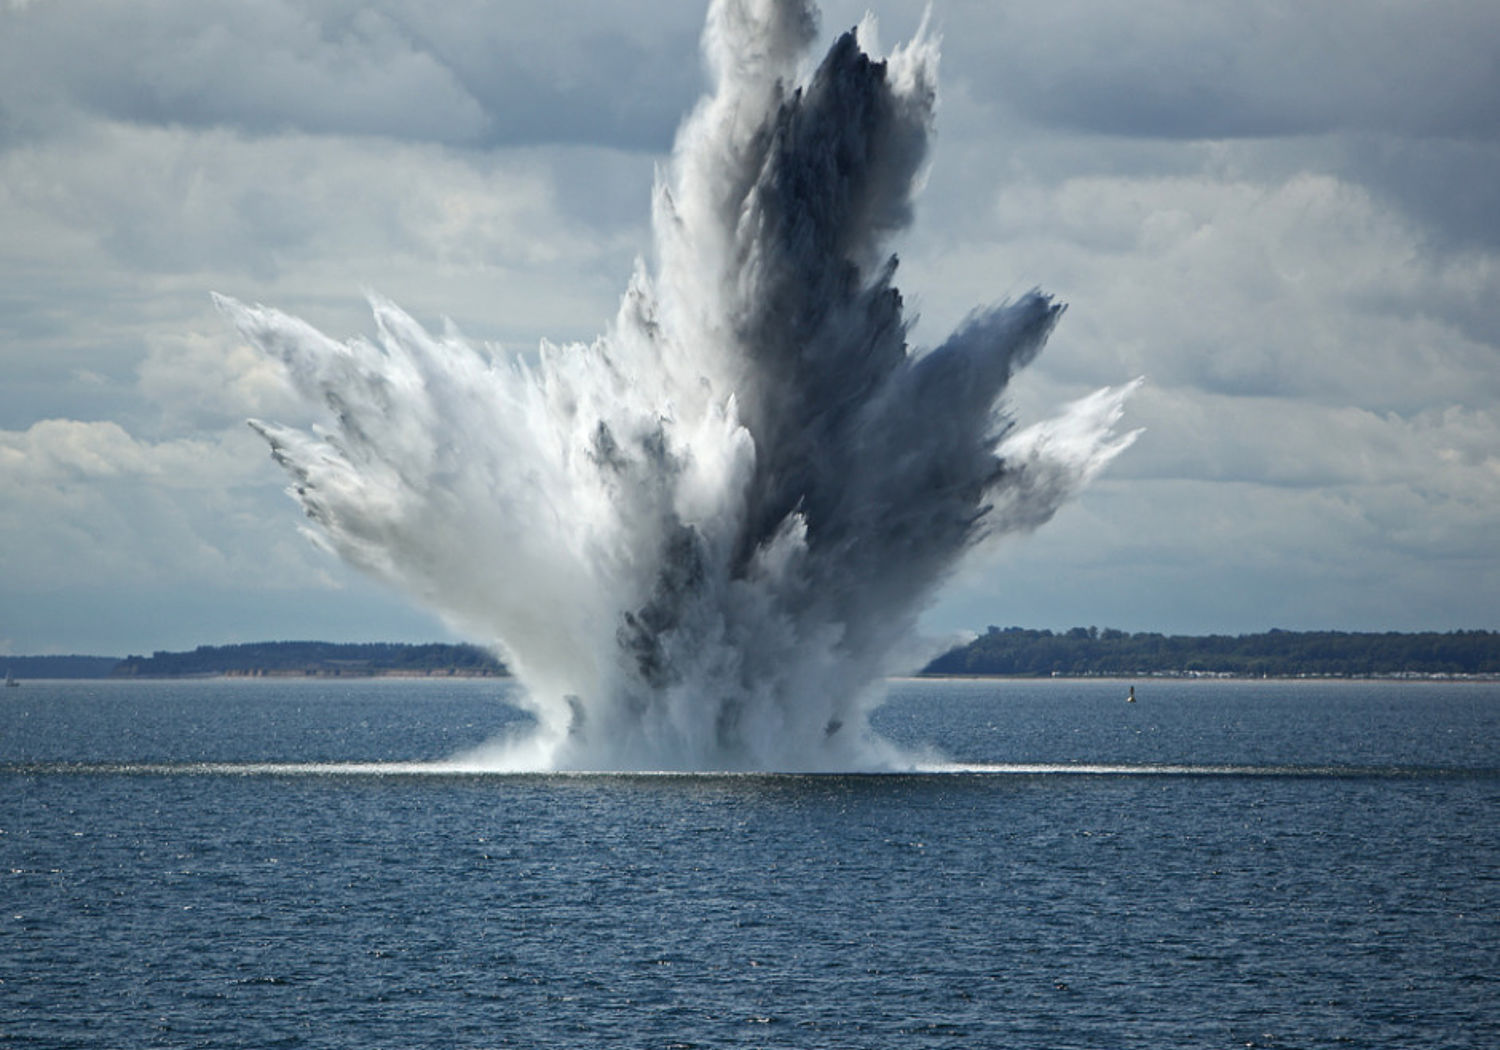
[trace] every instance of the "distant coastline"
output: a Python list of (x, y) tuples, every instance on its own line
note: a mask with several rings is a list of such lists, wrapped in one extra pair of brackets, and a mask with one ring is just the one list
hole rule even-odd
[(1500, 678), (1500, 631), (1469, 631), (1405, 633), (1303, 632), (1273, 630), (1259, 634), (1184, 636), (1078, 627), (1061, 633), (1015, 627), (990, 627), (985, 634), (938, 657), (923, 668), (922, 675), (952, 677), (1100, 677), (1379, 678), (1402, 679)]
[(1428, 682), (1500, 682), (1500, 672), (1463, 673), (1383, 672), (1337, 674), (1291, 673), (1286, 674), (1188, 671), (1109, 671), (1076, 673), (1052, 672), (1047, 674), (1017, 673), (960, 673), (928, 672), (924, 670), (910, 675), (896, 676), (891, 680), (910, 681), (938, 680), (949, 681), (1038, 680), (1138, 680), (1145, 679), (1187, 681), (1272, 681), (1295, 682), (1333, 681)]
[[(1186, 636), (1079, 627), (1064, 631), (993, 627), (966, 645), (953, 648), (914, 673), (918, 677), (969, 678), (1085, 678), (1096, 677), (1452, 680), (1500, 678), (1500, 632), (1481, 630), (1413, 633), (1303, 632), (1274, 630), (1259, 634)], [(284, 678), (507, 677), (510, 671), (492, 654), (478, 646), (462, 644), (340, 643), (297, 641), (199, 647), (187, 652), (158, 651), (149, 656), (0, 656), (0, 671), (18, 679), (248, 677)]]
[(186, 652), (157, 651), (150, 656), (103, 657), (91, 656), (23, 656), (0, 658), (0, 669), (20, 679), (70, 678), (315, 677), (505, 677), (510, 673), (503, 663), (479, 646), (463, 644), (339, 643), (296, 641), (198, 647)]

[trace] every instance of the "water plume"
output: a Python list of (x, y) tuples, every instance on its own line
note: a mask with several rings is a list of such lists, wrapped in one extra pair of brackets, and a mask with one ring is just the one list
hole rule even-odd
[(1102, 391), (1049, 422), (1017, 431), (999, 408), (1006, 382), (1040, 350), (1063, 308), (1041, 293), (973, 313), (943, 344), (921, 352), (910, 347), (889, 239), (909, 223), (936, 105), (937, 43), (926, 30), (882, 60), (866, 53), (857, 30), (840, 36), (814, 71), (798, 79), (816, 32), (815, 10), (801, 0), (714, 0), (703, 39), (714, 88), (686, 120), (653, 197), (654, 265), (639, 264), (612, 323), (592, 345), (542, 346), (534, 360), (478, 353), (453, 331), (432, 335), (386, 299), (372, 298), (376, 337), (339, 342), (274, 309), (217, 300), (246, 338), (283, 362), (295, 386), (328, 409), (328, 424), (304, 431), (252, 420), (286, 470), (318, 539), (351, 563), (401, 588), (502, 653), (523, 685), (538, 727), (531, 738), (499, 746), (490, 760), (500, 767), (599, 769), (831, 769), (892, 767), (906, 761), (871, 736), (865, 721), (886, 674), (906, 669), (918, 616), (967, 551), (989, 536), (1038, 527), (1134, 437), (1112, 434), (1128, 389)]

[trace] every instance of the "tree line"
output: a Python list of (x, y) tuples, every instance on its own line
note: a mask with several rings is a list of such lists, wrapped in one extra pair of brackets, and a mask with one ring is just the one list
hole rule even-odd
[(222, 675), (285, 675), (364, 676), (386, 674), (438, 675), (443, 674), (482, 676), (507, 674), (505, 666), (488, 651), (471, 644), (336, 643), (304, 642), (268, 642), (221, 646), (200, 646), (189, 652), (155, 651), (150, 657), (131, 655), (118, 662), (110, 672), (113, 677), (168, 677)]
[[(1081, 675), (1220, 674), (1251, 676), (1500, 675), (1500, 632), (1477, 630), (1407, 633), (1301, 632), (1274, 630), (1259, 634), (1190, 636), (1078, 627), (1065, 631), (992, 626), (972, 642), (948, 651), (921, 669), (923, 674), (1019, 676)], [(188, 652), (159, 651), (123, 658), (88, 656), (0, 656), (0, 673), (11, 672), (18, 678), (169, 677), (225, 675), (292, 675), (359, 676), (394, 674), (487, 676), (508, 674), (504, 664), (484, 648), (466, 644), (265, 642), (222, 646), (200, 646)]]
[(1117, 675), (1195, 673), (1249, 676), (1299, 676), (1500, 675), (1500, 632), (1478, 630), (1410, 633), (1301, 632), (1273, 630), (1260, 634), (1191, 636), (1138, 633), (1079, 626), (1063, 632), (993, 626), (970, 644), (952, 649), (925, 666), (923, 673), (937, 675)]

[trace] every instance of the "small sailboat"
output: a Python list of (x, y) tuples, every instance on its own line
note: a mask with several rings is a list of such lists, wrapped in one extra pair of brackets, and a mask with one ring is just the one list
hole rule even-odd
[(13, 675), (8, 668), (5, 678), (5, 687), (18, 687), (20, 683)]
[(1134, 686), (1132, 684), (1129, 688), (1127, 699), (1127, 703), (1135, 703), (1136, 701)]

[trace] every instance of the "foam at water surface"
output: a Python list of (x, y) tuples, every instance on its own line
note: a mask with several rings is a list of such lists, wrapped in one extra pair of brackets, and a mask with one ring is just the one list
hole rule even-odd
[(1134, 438), (1112, 433), (1130, 387), (1101, 391), (1048, 422), (1015, 431), (998, 406), (1009, 377), (1039, 351), (1063, 309), (1041, 293), (975, 313), (939, 347), (910, 348), (888, 239), (909, 223), (936, 102), (937, 45), (925, 32), (881, 61), (865, 52), (855, 31), (841, 36), (805, 83), (797, 73), (815, 35), (815, 12), (803, 2), (716, 0), (703, 37), (715, 88), (685, 121), (654, 198), (654, 265), (640, 265), (607, 332), (591, 345), (544, 346), (535, 362), (481, 354), (455, 334), (431, 335), (389, 301), (373, 299), (377, 338), (338, 342), (275, 309), (218, 300), (245, 337), (284, 362), (298, 389), (330, 410), (329, 424), (304, 432), (256, 420), (321, 539), (348, 561), (405, 590), (472, 636), (496, 645), (522, 682), (539, 728), (530, 738), (499, 743), (483, 761), (508, 769), (880, 769), (913, 765), (867, 731), (884, 675), (904, 669), (917, 616), (966, 552), (985, 537), (1037, 527)]

